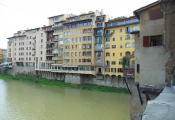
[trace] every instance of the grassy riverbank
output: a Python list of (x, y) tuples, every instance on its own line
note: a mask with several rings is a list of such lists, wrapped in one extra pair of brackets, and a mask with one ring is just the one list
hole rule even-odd
[(74, 84), (66, 83), (63, 81), (54, 80), (50, 80), (43, 78), (38, 78), (30, 76), (22, 75), (12, 75), (0, 74), (0, 78), (4, 79), (8, 79), (19, 80), (27, 81), (36, 82), (34, 83), (46, 86), (63, 87), (72, 88), (82, 89), (91, 90), (98, 91), (109, 92), (124, 93), (128, 93), (127, 89), (122, 88), (118, 88), (112, 87), (102, 86), (90, 84), (84, 84), (78, 85)]

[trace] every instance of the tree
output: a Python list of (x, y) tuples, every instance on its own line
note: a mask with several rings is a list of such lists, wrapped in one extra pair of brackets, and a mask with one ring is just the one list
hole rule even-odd
[(125, 68), (126, 64), (129, 64), (131, 57), (125, 56), (123, 57), (122, 57), (121, 61), (122, 59), (122, 67)]

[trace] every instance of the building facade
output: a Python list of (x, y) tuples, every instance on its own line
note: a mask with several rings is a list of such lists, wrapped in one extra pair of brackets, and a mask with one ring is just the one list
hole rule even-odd
[[(130, 35), (129, 32), (136, 31), (140, 29), (139, 22), (137, 18), (133, 16), (128, 18), (124, 18), (111, 20), (110, 21), (108, 15), (106, 15), (101, 11), (95, 10), (97, 11), (90, 11), (87, 13), (83, 13), (79, 15), (65, 14), (49, 17), (49, 25), (32, 29), (22, 30), (14, 34), (14, 36), (8, 38), (7, 61), (10, 62), (12, 61), (14, 66), (34, 67), (36, 73), (42, 77), (52, 79), (65, 80), (66, 82), (70, 82), (80, 84), (84, 81), (92, 80), (91, 83), (97, 83), (103, 85), (107, 84), (106, 81), (109, 81), (109, 86), (117, 86), (117, 80), (121, 79), (123, 75), (122, 71), (121, 58), (126, 55), (126, 56), (133, 55), (135, 43), (134, 42), (134, 35)], [(134, 69), (134, 58), (130, 64)], [(124, 86), (123, 82), (121, 86)]]
[[(129, 57), (132, 55), (134, 55), (135, 47), (135, 39), (134, 41), (135, 36), (129, 33), (132, 32), (140, 30), (140, 26), (138, 18), (137, 18), (134, 16), (131, 17), (126, 18), (124, 17), (116, 18), (113, 20), (109, 20), (106, 24), (104, 36), (105, 46), (105, 75), (114, 76), (123, 76), (122, 59), (123, 56), (127, 56)], [(130, 64), (129, 67), (134, 68), (135, 68), (135, 62), (133, 58), (130, 60)], [(133, 75), (134, 77), (134, 74)]]

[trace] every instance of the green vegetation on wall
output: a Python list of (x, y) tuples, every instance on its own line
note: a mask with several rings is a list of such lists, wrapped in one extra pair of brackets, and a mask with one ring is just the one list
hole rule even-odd
[(19, 74), (15, 75), (0, 74), (0, 78), (8, 80), (8, 79), (17, 80), (29, 81), (34, 82), (37, 84), (39, 84), (45, 86), (63, 87), (72, 88), (82, 89), (91, 90), (98, 91), (109, 92), (124, 93), (128, 93), (127, 89), (122, 88), (110, 87), (106, 86), (102, 86), (91, 84), (86, 84), (78, 85), (69, 83), (65, 83), (63, 80), (57, 81), (59, 80), (49, 80), (44, 78), (40, 78), (28, 75)]

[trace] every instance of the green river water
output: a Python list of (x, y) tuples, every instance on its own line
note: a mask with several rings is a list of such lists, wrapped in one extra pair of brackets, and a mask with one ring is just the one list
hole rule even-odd
[(0, 120), (129, 120), (129, 116), (130, 112), (129, 107), (129, 95), (127, 94), (115, 93), (92, 91), (77, 89), (61, 88), (44, 86), (38, 85), (34, 83), (22, 81), (12, 80), (6, 80), (0, 79)]

